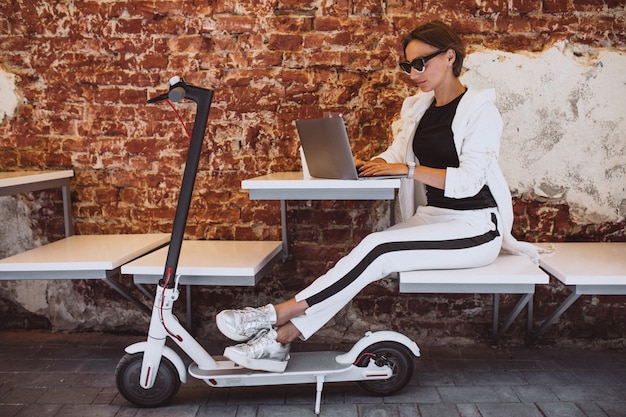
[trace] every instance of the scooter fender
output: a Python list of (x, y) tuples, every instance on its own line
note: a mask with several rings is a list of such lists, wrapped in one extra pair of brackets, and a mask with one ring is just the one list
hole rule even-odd
[[(179, 375), (179, 377), (182, 383), (187, 383), (187, 375), (185, 366), (182, 359), (180, 357), (174, 350), (167, 346), (163, 346), (162, 356), (166, 357), (175, 367)], [(129, 354), (133, 354), (142, 352), (146, 352), (147, 342), (144, 341), (135, 343), (125, 348), (125, 352)]]
[(379, 331), (377, 332), (368, 332), (353, 346), (351, 350), (343, 354), (339, 355), (335, 358), (338, 363), (347, 365), (353, 363), (358, 359), (358, 355), (369, 346), (379, 342), (388, 341), (396, 342), (406, 346), (416, 357), (420, 357), (420, 350), (416, 343), (403, 334), (393, 331)]

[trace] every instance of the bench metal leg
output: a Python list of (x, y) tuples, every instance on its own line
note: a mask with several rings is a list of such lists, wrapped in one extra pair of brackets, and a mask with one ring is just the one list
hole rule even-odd
[(534, 333), (532, 335), (529, 342), (532, 342), (539, 338), (542, 333), (562, 315), (581, 295), (575, 291), (554, 311), (554, 312), (549, 318), (545, 320), (538, 330)]
[(142, 302), (131, 294), (128, 290), (117, 282), (112, 279), (113, 276), (121, 276), (119, 267), (118, 269), (111, 271), (107, 271), (106, 278), (103, 279), (107, 284), (121, 295), (148, 315), (151, 315), (152, 310), (148, 307)]
[(535, 293), (527, 293), (522, 296), (507, 318), (507, 319), (503, 326), (498, 331), (499, 312), (496, 312), (496, 307), (499, 311), (499, 298), (500, 294), (494, 294), (494, 314), (493, 337), (493, 342), (497, 343), (503, 335), (509, 328), (525, 307), (528, 307), (528, 315), (529, 317), (527, 325), (531, 327), (532, 315), (532, 299)]
[(149, 299), (154, 302), (154, 298), (155, 298), (154, 292), (150, 292), (143, 284), (135, 284), (138, 289)]

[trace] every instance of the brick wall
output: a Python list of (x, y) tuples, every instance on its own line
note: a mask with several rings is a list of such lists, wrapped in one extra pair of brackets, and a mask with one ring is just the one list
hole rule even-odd
[[(187, 145), (183, 129), (166, 105), (145, 105), (146, 99), (164, 91), (169, 77), (182, 74), (188, 82), (215, 90), (215, 94), (186, 235), (195, 239), (280, 239), (280, 214), (278, 202), (250, 201), (240, 187), (241, 180), (271, 172), (300, 169), (294, 119), (320, 116), (325, 111), (343, 112), (357, 156), (366, 158), (387, 147), (389, 127), (404, 97), (415, 90), (396, 69), (401, 52), (399, 35), (432, 18), (447, 20), (467, 40), (471, 50), (482, 46), (512, 52), (541, 51), (560, 40), (625, 51), (626, 47), (626, 21), (622, 0), (412, 1), (395, 0), (281, 1), (77, 1), (55, 2), (16, 0), (0, 4), (0, 67), (16, 76), (16, 91), (21, 100), (16, 114), (0, 123), (0, 165), (1, 169), (74, 168), (72, 191), (74, 225), (78, 234), (170, 232)], [(214, 311), (233, 304), (265, 302), (288, 295), (317, 276), (368, 233), (385, 227), (389, 212), (382, 202), (290, 202), (288, 230), (293, 243), (289, 261), (274, 268), (270, 276), (254, 289), (197, 289), (196, 323), (205, 323), (200, 331), (211, 331)], [(484, 339), (489, 331), (490, 299), (484, 296), (454, 297), (399, 295), (393, 279), (370, 286), (321, 335), (351, 338), (362, 330), (389, 324), (422, 339)], [(625, 223), (577, 224), (563, 202), (529, 195), (516, 196), (516, 236), (529, 240), (625, 240)], [(559, 325), (563, 335), (578, 334), (609, 339), (626, 334), (626, 327), (602, 331), (596, 323), (609, 319), (625, 323), (624, 298), (602, 299), (605, 309), (596, 309), (585, 322), (577, 321), (579, 310), (565, 316)], [(73, 283), (84, 302), (94, 308), (116, 302), (105, 298), (98, 283), (80, 282)], [(40, 230), (62, 211), (53, 200), (46, 216), (35, 217), (35, 229)], [(192, 124), (194, 106), (178, 105), (185, 123)], [(564, 293), (549, 288), (544, 295), (546, 306)], [(46, 240), (59, 239), (62, 229), (47, 228)], [(86, 324), (81, 329), (104, 328), (103, 323)], [(141, 320), (133, 330), (146, 330)]]

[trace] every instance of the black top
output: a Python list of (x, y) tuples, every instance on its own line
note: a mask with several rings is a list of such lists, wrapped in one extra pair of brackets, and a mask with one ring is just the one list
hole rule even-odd
[[(421, 165), (433, 168), (444, 169), (450, 167), (459, 168), (458, 154), (456, 150), (451, 126), (458, 105), (464, 93), (444, 106), (436, 107), (434, 101), (424, 114), (418, 125), (413, 142), (413, 150)], [(444, 197), (444, 190), (426, 185), (426, 193), (428, 205), (437, 207), (461, 210), (469, 210), (496, 207), (497, 205), (487, 185), (486, 185), (474, 196), (460, 199)]]

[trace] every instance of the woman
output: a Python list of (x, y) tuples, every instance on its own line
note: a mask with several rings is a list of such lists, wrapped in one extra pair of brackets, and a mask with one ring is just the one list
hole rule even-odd
[(494, 90), (479, 91), (466, 88), (459, 79), (465, 55), (465, 47), (458, 35), (442, 22), (434, 21), (417, 28), (403, 41), (405, 60), (400, 66), (419, 87), (421, 93), (406, 99), (403, 104), (399, 121), (394, 124), (394, 141), (386, 151), (367, 162), (357, 161), (361, 175), (371, 176), (397, 174), (407, 174), (399, 193), (402, 218), (406, 220), (384, 231), (370, 234), (331, 269), (291, 299), (279, 304), (241, 310), (226, 310), (217, 315), (217, 326), (226, 337), (243, 343), (225, 349), (224, 355), (243, 367), (282, 373), (287, 365), (290, 342), (299, 337), (305, 340), (322, 327), (365, 286), (394, 272), (410, 270), (464, 268), (484, 266), (494, 261), (502, 249), (516, 253), (525, 253), (536, 259), (534, 246), (515, 241), (510, 232), (513, 218), (511, 196), (498, 164), (498, 158), (502, 121), (494, 102)]

